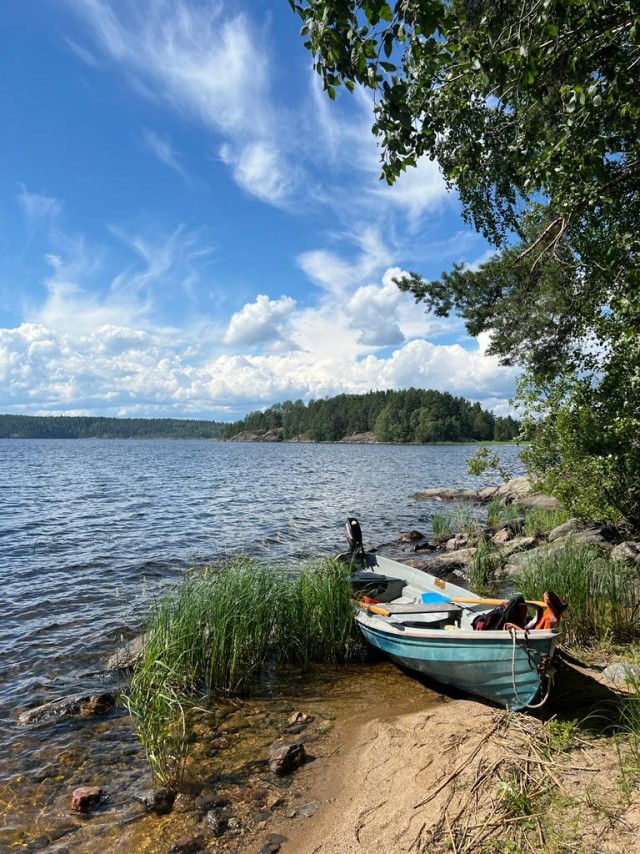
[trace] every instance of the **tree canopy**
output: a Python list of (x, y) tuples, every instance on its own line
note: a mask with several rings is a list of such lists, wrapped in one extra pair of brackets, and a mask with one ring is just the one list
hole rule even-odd
[(243, 433), (251, 433), (260, 436), (270, 432), (280, 439), (304, 439), (313, 441), (334, 442), (357, 434), (372, 433), (379, 442), (416, 443), (501, 440), (508, 441), (518, 436), (520, 425), (513, 418), (496, 416), (479, 405), (444, 392), (411, 388), (407, 390), (373, 391), (363, 395), (343, 394), (331, 398), (315, 400), (306, 405), (302, 400), (283, 402), (264, 410), (250, 413), (242, 420), (229, 425), (223, 434), (223, 438), (233, 438)]
[(448, 184), (459, 192), (464, 216), (499, 249), (478, 271), (459, 264), (432, 282), (413, 272), (398, 283), (441, 317), (453, 312), (463, 317), (472, 336), (487, 330), (491, 335), (490, 350), (508, 364), (519, 364), (526, 370), (519, 397), (526, 407), (525, 426), (532, 443), (529, 470), (576, 512), (624, 520), (640, 531), (640, 11), (637, 0), (398, 0), (289, 0), (303, 22), (302, 33), (330, 97), (335, 98), (338, 85), (361, 85), (375, 91), (375, 132), (382, 142), (382, 174), (390, 183), (422, 157), (436, 159)]
[[(383, 174), (390, 183), (422, 156), (437, 160), (447, 181), (458, 190), (467, 217), (494, 243), (501, 243), (510, 231), (519, 231), (523, 202), (544, 193), (554, 214), (540, 238), (549, 245), (557, 242), (573, 219), (621, 218), (624, 206), (637, 222), (640, 173), (640, 148), (638, 144), (640, 73), (640, 24), (637, 0), (538, 0), (532, 3), (510, 0), (288, 0), (303, 22), (302, 32), (330, 98), (342, 82), (351, 90), (356, 83), (375, 90), (375, 132), (382, 140)], [(631, 229), (626, 236), (637, 249), (637, 235)]]
[(184, 419), (158, 418), (126, 418), (83, 416), (32, 416), (12, 414), (0, 414), (0, 438), (44, 438), (67, 439), (90, 438), (143, 438), (147, 439), (170, 438), (219, 438), (226, 425), (224, 422)]

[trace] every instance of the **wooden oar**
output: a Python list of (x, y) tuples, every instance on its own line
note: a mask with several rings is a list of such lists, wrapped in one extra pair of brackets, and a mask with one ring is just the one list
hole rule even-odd
[[(449, 601), (459, 604), (480, 604), (493, 605), (495, 606), (504, 604), (508, 600), (496, 598), (472, 597), (451, 597)], [(526, 600), (526, 604), (535, 606), (545, 608), (546, 604), (542, 601), (532, 600)]]

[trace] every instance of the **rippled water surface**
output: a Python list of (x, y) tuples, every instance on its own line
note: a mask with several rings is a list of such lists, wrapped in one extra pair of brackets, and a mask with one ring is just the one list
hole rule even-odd
[[(343, 523), (349, 513), (359, 517), (368, 547), (396, 538), (400, 531), (417, 528), (428, 534), (436, 503), (415, 500), (414, 493), (429, 486), (483, 486), (482, 482), (466, 475), (466, 460), (476, 449), (472, 446), (409, 446), (221, 443), (216, 441), (0, 440), (0, 580), (3, 606), (0, 627), (0, 791), (11, 791), (14, 780), (33, 793), (35, 810), (60, 776), (60, 764), (72, 764), (92, 750), (103, 764), (137, 751), (127, 727), (116, 722), (103, 730), (72, 723), (27, 730), (16, 725), (17, 714), (27, 708), (79, 690), (104, 688), (103, 664), (122, 638), (135, 634), (147, 602), (161, 583), (172, 582), (186, 567), (232, 551), (243, 551), (279, 561), (344, 551)], [(500, 449), (503, 459), (515, 458), (517, 449)]]

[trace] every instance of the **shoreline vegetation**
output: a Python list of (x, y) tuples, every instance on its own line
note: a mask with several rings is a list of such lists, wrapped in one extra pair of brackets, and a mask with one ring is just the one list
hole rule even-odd
[(500, 417), (465, 399), (436, 391), (411, 388), (403, 391), (382, 391), (363, 394), (345, 394), (306, 403), (300, 400), (280, 403), (266, 409), (249, 413), (245, 418), (232, 423), (206, 420), (165, 418), (127, 418), (53, 415), (41, 416), (0, 414), (0, 438), (117, 439), (221, 439), (229, 441), (378, 444), (425, 444), (478, 442), (489, 443), (514, 441), (520, 433), (520, 424), (509, 416)]
[[(430, 683), (431, 690), (442, 691), (440, 704), (419, 704), (408, 714), (382, 710), (356, 725), (342, 719), (331, 737), (313, 727), (313, 717), (301, 711), (264, 762), (293, 787), (253, 824), (234, 828), (228, 801), (207, 835), (194, 813), (189, 844), (241, 852), (257, 849), (260, 833), (270, 854), (347, 854), (364, 850), (398, 851), (515, 854), (598, 850), (623, 853), (640, 827), (640, 666), (636, 645), (640, 637), (640, 544), (625, 541), (622, 530), (574, 519), (555, 502), (525, 501), (531, 495), (520, 479), (481, 497), (440, 490), (444, 508), (435, 514), (431, 542), (416, 531), (402, 533), (396, 546), (410, 552), (405, 562), (462, 578), (475, 593), (501, 595), (518, 588), (527, 598), (540, 598), (545, 589), (553, 589), (571, 605), (562, 625), (563, 646), (551, 702), (539, 716), (510, 714)], [(198, 780), (198, 765), (189, 758), (198, 741), (193, 724), (220, 702), (243, 703), (265, 679), (277, 694), (279, 667), (306, 673), (316, 663), (335, 665), (367, 658), (350, 617), (349, 568), (331, 560), (317, 561), (298, 572), (243, 560), (192, 572), (152, 608), (145, 630), (142, 657), (133, 670), (127, 702), (157, 781), (176, 797)], [(310, 814), (292, 807), (292, 798), (315, 798)], [(481, 523), (472, 505), (481, 500), (487, 507), (486, 523)], [(309, 764), (304, 744), (313, 743), (317, 763)], [(293, 751), (294, 759), (277, 769), (284, 752)]]
[(151, 439), (192, 438), (203, 439), (218, 439), (227, 425), (223, 422), (200, 420), (163, 418), (127, 418), (80, 416), (36, 416), (5, 414), (0, 414), (0, 438), (17, 439), (128, 439), (132, 438)]

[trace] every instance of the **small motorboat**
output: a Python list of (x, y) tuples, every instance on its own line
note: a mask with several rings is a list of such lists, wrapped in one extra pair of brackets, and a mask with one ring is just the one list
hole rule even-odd
[[(547, 701), (552, 685), (552, 661), (558, 636), (557, 624), (551, 628), (534, 628), (540, 622), (547, 602), (527, 602), (518, 596), (520, 615), (516, 622), (501, 622), (487, 618), (505, 610), (503, 600), (477, 597), (467, 590), (421, 570), (363, 549), (360, 527), (356, 519), (348, 519), (347, 532), (351, 545), (352, 578), (356, 621), (366, 641), (403, 667), (514, 710), (540, 707)], [(501, 628), (489, 628), (497, 622)]]

